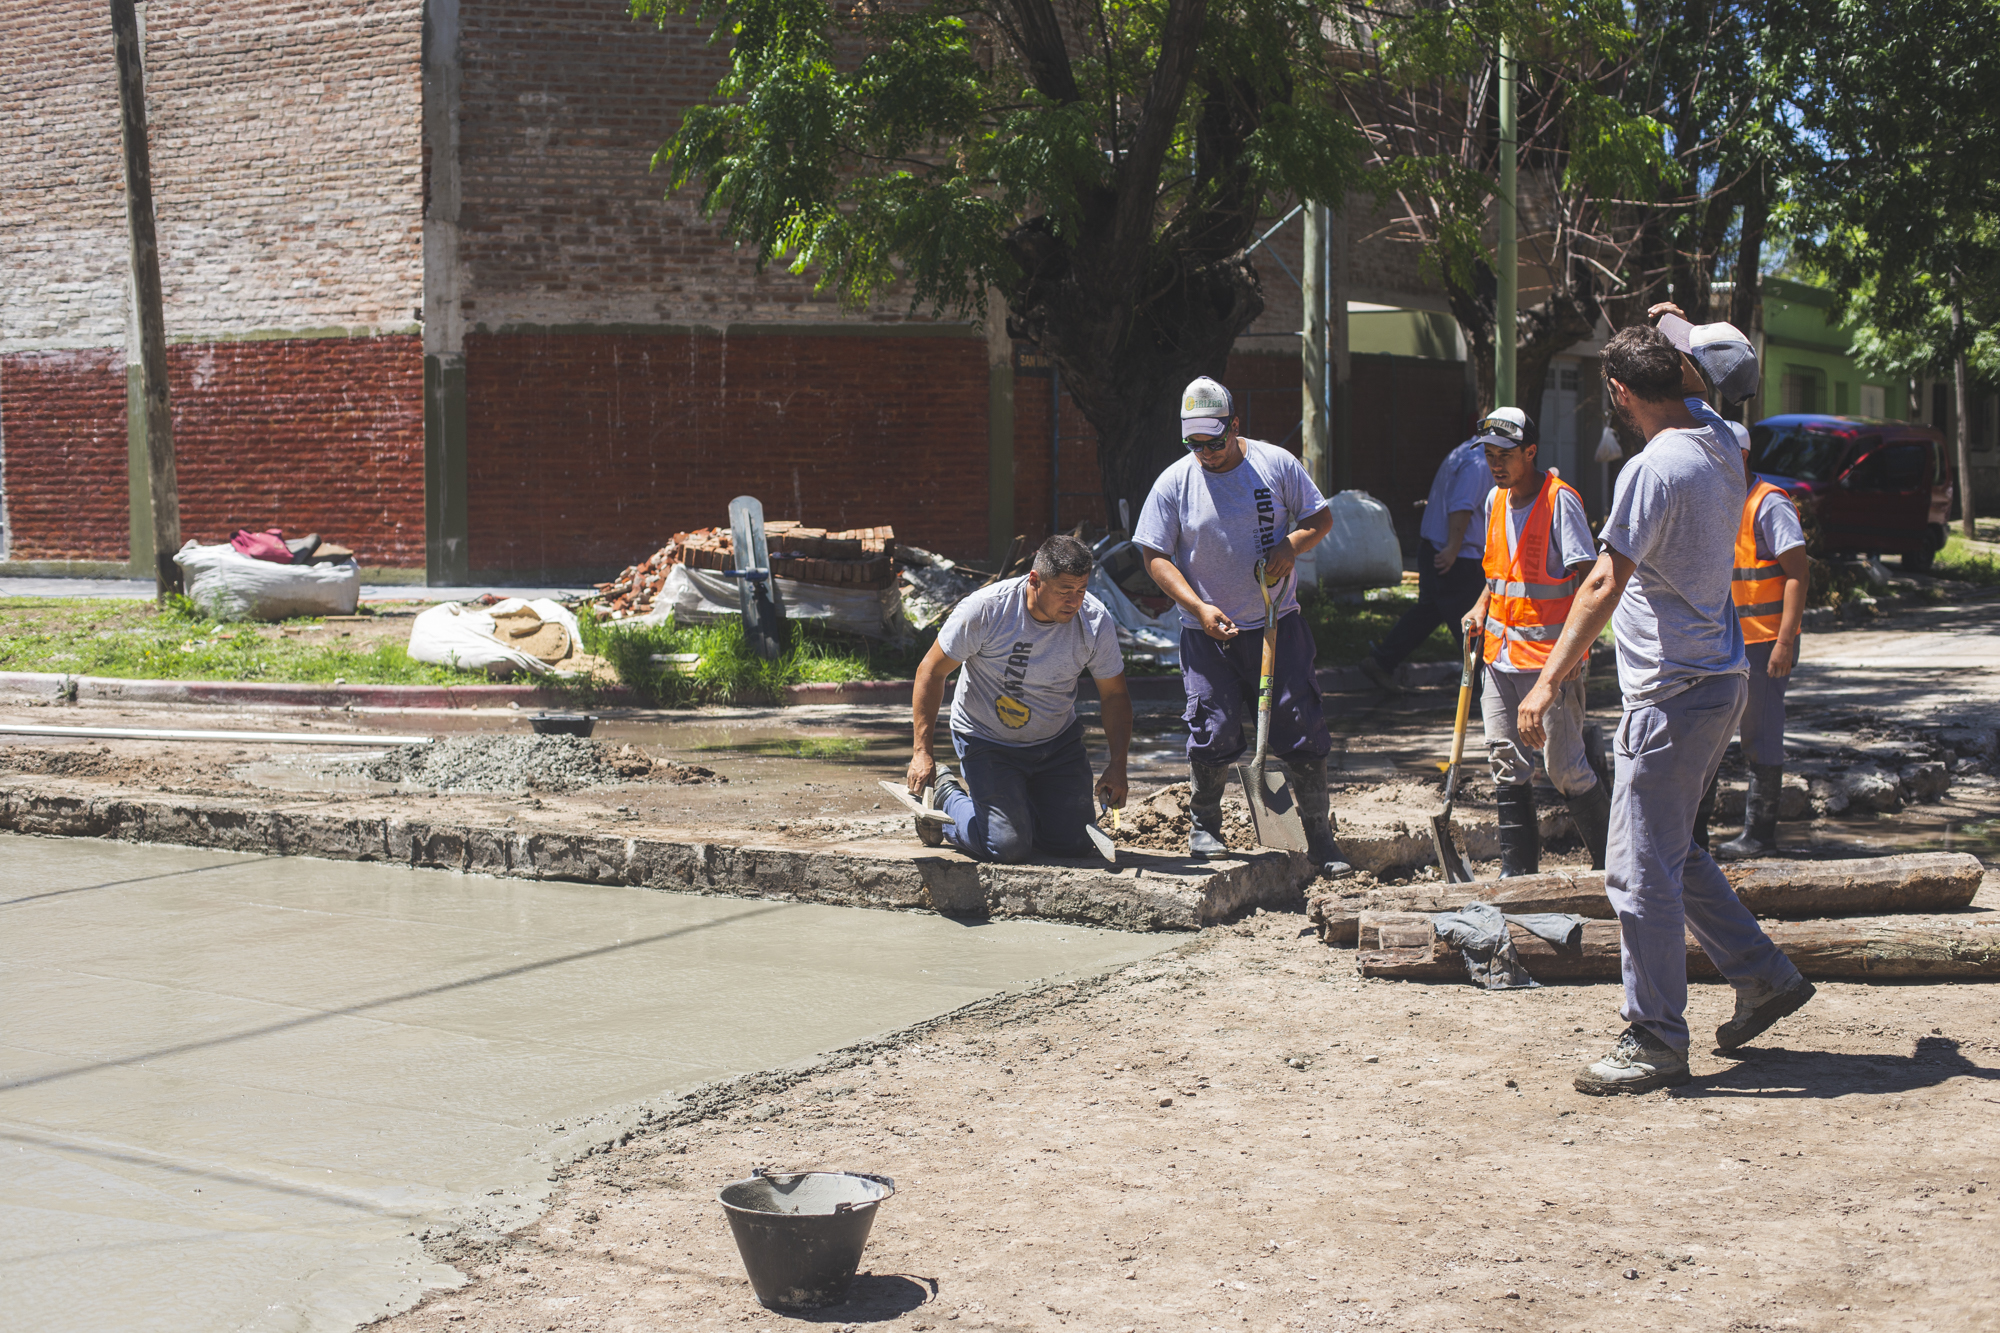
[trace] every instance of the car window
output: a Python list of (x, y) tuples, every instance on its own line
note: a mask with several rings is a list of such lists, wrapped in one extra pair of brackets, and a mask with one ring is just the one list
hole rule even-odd
[(1761, 473), (1814, 482), (1830, 480), (1838, 475), (1849, 450), (1850, 441), (1843, 435), (1807, 426), (1770, 426), (1759, 424), (1752, 428), (1752, 470)]
[(1851, 489), (1896, 493), (1903, 493), (1928, 487), (1931, 481), (1931, 451), (1927, 444), (1920, 442), (1899, 442), (1870, 451), (1849, 473), (1849, 485)]

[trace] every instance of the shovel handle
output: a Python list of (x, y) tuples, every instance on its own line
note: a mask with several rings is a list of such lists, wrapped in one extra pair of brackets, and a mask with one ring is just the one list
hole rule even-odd
[(1261, 776), (1267, 756), (1276, 650), (1276, 627), (1271, 612), (1270, 586), (1266, 581), (1266, 562), (1261, 558), (1257, 563), (1255, 572), (1263, 597), (1265, 612), (1265, 623), (1263, 631), (1258, 706), (1257, 736), (1254, 767)]
[(1457, 702), (1452, 750), (1445, 797), (1447, 808), (1453, 799), (1463, 752), (1477, 658), (1478, 630), (1466, 633), (1460, 687)]

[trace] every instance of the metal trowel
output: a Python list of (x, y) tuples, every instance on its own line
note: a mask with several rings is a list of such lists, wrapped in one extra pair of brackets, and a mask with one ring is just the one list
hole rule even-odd
[(1257, 843), (1265, 847), (1302, 852), (1309, 850), (1301, 816), (1288, 776), (1281, 765), (1276, 772), (1269, 770), (1269, 735), (1272, 701), (1277, 629), (1271, 606), (1270, 586), (1266, 579), (1266, 563), (1259, 559), (1255, 573), (1262, 590), (1266, 612), (1262, 648), (1256, 750), (1251, 764), (1237, 766)]

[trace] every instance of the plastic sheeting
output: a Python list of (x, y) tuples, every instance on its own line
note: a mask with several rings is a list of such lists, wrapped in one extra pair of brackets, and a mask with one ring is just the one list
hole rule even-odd
[(1103, 603), (1117, 624), (1121, 651), (1150, 653), (1163, 665), (1175, 667), (1179, 666), (1179, 639), (1181, 627), (1178, 612), (1172, 609), (1158, 617), (1149, 617), (1110, 578), (1100, 563), (1093, 569), (1088, 586), (1089, 591)]
[(471, 608), (453, 602), (432, 607), (416, 616), (407, 652), (412, 659), (467, 670), (484, 670), (497, 675), (519, 670), (538, 675), (550, 674), (553, 668), (542, 660), (502, 642), (497, 636), (495, 617), (527, 606), (544, 620), (560, 623), (568, 630), (572, 643), (581, 651), (580, 627), (574, 615), (553, 600), (508, 598), (488, 608)]
[(1329, 589), (1360, 589), (1400, 585), (1403, 573), (1403, 556), (1387, 506), (1364, 491), (1348, 490), (1333, 497), (1329, 504), (1333, 522), (1330, 532), (1314, 550), (1314, 569), (1319, 585)]
[(226, 544), (204, 546), (188, 540), (174, 558), (183, 571), (187, 595), (207, 616), (219, 621), (274, 621), (296, 616), (345, 615), (356, 612), (361, 581), (358, 565), (351, 560), (333, 564), (288, 565), (246, 556)]
[[(774, 577), (777, 594), (787, 618), (823, 620), (844, 631), (879, 639), (900, 639), (910, 635), (910, 627), (903, 614), (901, 595), (894, 587), (880, 590), (844, 589)], [(613, 623), (620, 625), (659, 624), (671, 615), (677, 624), (704, 623), (741, 615), (741, 601), (736, 581), (713, 572), (676, 565), (670, 569), (649, 613)]]

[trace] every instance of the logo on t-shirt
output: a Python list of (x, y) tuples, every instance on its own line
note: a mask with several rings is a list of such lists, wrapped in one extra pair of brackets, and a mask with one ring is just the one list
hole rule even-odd
[[(1010, 687), (1018, 687), (1024, 682), (1034, 645), (1032, 641), (1016, 641), (1002, 671), (1004, 682)], [(1031, 710), (1015, 696), (1003, 693), (995, 698), (995, 708), (1000, 721), (1010, 729), (1020, 729), (1028, 723), (1032, 716)]]
[(1256, 487), (1252, 493), (1255, 499), (1259, 526), (1259, 552), (1268, 552), (1274, 544), (1275, 506), (1272, 491), (1267, 487)]

